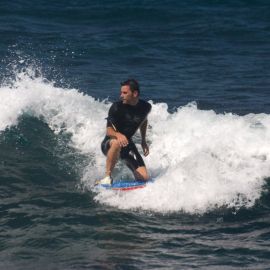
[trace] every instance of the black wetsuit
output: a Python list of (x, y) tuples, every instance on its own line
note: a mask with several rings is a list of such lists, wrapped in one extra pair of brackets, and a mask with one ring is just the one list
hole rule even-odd
[[(126, 136), (129, 142), (127, 146), (122, 148), (120, 154), (120, 158), (124, 160), (129, 168), (134, 171), (139, 167), (145, 166), (144, 162), (135, 145), (133, 141), (132, 142), (132, 137), (143, 122), (146, 119), (148, 114), (151, 110), (151, 104), (143, 100), (139, 100), (137, 104), (134, 106), (128, 104), (124, 104), (120, 101), (113, 103), (109, 110), (107, 121), (107, 127), (111, 127), (115, 129)], [(110, 137), (106, 136), (103, 141), (101, 145), (102, 152), (106, 155), (109, 149), (110, 145), (109, 146)]]

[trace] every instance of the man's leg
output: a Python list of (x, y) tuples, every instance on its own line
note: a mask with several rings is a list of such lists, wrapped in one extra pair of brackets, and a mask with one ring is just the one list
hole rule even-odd
[(116, 164), (118, 159), (119, 159), (119, 155), (121, 150), (121, 147), (117, 141), (118, 140), (112, 139), (111, 139), (109, 143), (110, 143), (110, 147), (107, 153), (106, 168), (106, 174), (107, 176), (111, 176), (111, 174)]
[(135, 170), (133, 172), (134, 175), (136, 180), (140, 180), (147, 181), (149, 180), (149, 175), (145, 166), (140, 166), (142, 167), (139, 167)]
[(122, 159), (123, 159), (128, 167), (133, 173), (136, 180), (140, 180), (145, 181), (149, 180), (149, 175), (144, 162), (135, 145), (133, 142), (130, 142), (130, 143), (127, 147), (123, 148), (120, 154)]
[(101, 145), (101, 149), (103, 153), (103, 154), (107, 156), (106, 163), (106, 174), (104, 178), (100, 180), (95, 181), (95, 185), (100, 185), (98, 184), (104, 185), (108, 185), (112, 184), (112, 181), (111, 174), (114, 168), (119, 157), (120, 151), (121, 151), (121, 147), (117, 141), (118, 140), (112, 139), (108, 138), (110, 137), (105, 137)]
[[(111, 174), (119, 158), (121, 147), (118, 142), (115, 139), (111, 139), (109, 143), (110, 143), (110, 147), (107, 153), (106, 168), (106, 175), (111, 176)], [(131, 155), (129, 158), (128, 166), (132, 171), (136, 180), (141, 180), (145, 181), (149, 180), (149, 175), (145, 166), (142, 166), (138, 167), (138, 160), (135, 160)], [(144, 162), (140, 161), (140, 164)], [(126, 162), (127, 164), (127, 159)]]

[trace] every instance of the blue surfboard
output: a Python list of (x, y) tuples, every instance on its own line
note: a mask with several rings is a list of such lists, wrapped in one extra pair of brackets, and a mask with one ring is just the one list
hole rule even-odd
[(151, 179), (151, 180), (146, 181), (130, 180), (114, 180), (112, 184), (111, 185), (103, 184), (99, 184), (94, 187), (96, 188), (104, 188), (110, 190), (130, 191), (133, 190), (143, 188), (149, 183), (153, 183), (155, 181)]

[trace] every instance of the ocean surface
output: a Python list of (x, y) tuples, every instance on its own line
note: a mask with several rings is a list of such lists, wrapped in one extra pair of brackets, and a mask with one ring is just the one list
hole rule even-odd
[[(270, 38), (270, 2), (265, 0), (208, 0), (204, 1), (136, 0), (103, 1), (69, 0), (64, 1), (40, 0), (1, 0), (0, 5), (0, 243), (0, 269), (6, 270), (137, 269), (270, 269)], [(144, 160), (155, 182), (143, 189), (129, 192), (98, 191), (92, 188), (94, 181), (104, 175), (105, 159), (99, 148), (105, 133), (105, 118), (111, 103), (119, 98), (120, 82), (128, 78), (136, 78), (141, 85), (141, 97), (152, 104), (147, 137), (151, 153)], [(132, 178), (131, 172), (119, 161), (113, 175), (117, 179)], [(140, 139), (137, 134), (134, 139), (140, 149)]]

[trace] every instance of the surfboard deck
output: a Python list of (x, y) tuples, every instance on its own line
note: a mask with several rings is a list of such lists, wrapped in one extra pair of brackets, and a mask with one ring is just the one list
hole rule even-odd
[(112, 184), (113, 185), (100, 184), (95, 186), (95, 188), (101, 189), (114, 190), (125, 191), (129, 191), (146, 187), (148, 183), (153, 183), (153, 180), (144, 181), (132, 180), (114, 180)]

